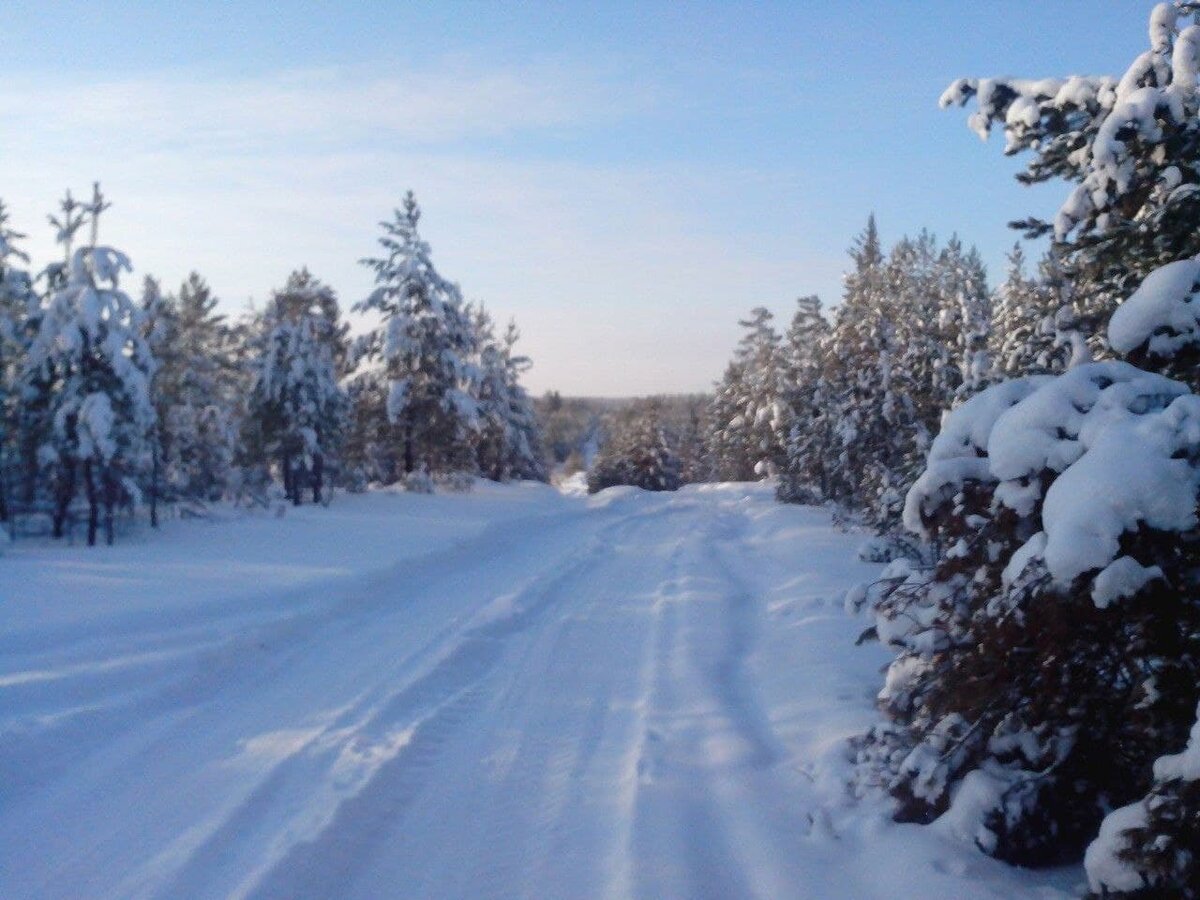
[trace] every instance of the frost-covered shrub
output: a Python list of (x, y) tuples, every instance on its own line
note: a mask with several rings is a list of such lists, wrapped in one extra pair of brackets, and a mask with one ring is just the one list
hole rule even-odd
[(1060, 376), (1019, 379), (990, 387), (948, 415), (923, 473), (906, 498), (904, 523), (931, 542), (938, 556), (933, 568), (893, 572), (871, 600), (880, 637), (899, 650), (879, 699), (888, 720), (858, 745), (863, 781), (880, 784), (896, 799), (899, 820), (942, 823), (1002, 859), (1037, 866), (1079, 856), (1107, 809), (1142, 795), (1150, 786), (1152, 761), (1166, 749), (1181, 747), (1200, 689), (1200, 607), (1191, 594), (1200, 560), (1195, 508), (1200, 477), (1200, 400), (1180, 383), (1117, 361), (1081, 365)]

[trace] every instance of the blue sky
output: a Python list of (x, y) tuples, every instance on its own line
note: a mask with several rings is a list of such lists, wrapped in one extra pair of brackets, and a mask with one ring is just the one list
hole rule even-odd
[(369, 276), (354, 262), (373, 251), (377, 223), (411, 186), (425, 209), (425, 232), (441, 270), (502, 318), (516, 316), (535, 364), (530, 387), (607, 395), (703, 390), (718, 376), (737, 337), (736, 320), (751, 307), (764, 304), (786, 317), (796, 296), (813, 291), (836, 303), (848, 245), (873, 210), (888, 242), (921, 227), (976, 243), (997, 276), (1013, 236), (1005, 221), (1056, 209), (1064, 188), (1021, 189), (996, 137), (986, 147), (966, 128), (964, 112), (937, 109), (941, 89), (958, 75), (1049, 75), (1119, 73), (1144, 46), (1150, 2), (1100, 2), (654, 3), (220, 3), (10, 2), (0, 36), (0, 191), (39, 260), (53, 254), (43, 216), (67, 185), (81, 192), (98, 177), (114, 201), (102, 236), (131, 254), (137, 269), (176, 284), (192, 267), (206, 275), (231, 312), (267, 294), (301, 263), (338, 289), (346, 306), (368, 292)]

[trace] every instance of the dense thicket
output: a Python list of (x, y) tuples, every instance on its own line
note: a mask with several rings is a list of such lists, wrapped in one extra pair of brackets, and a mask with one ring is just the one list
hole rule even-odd
[(327, 501), (332, 485), (359, 488), (372, 481), (390, 484), (415, 474), (423, 479), (547, 478), (538, 421), (521, 381), (531, 362), (516, 351), (516, 325), (497, 335), (488, 315), (463, 303), (458, 288), (438, 275), (417, 232), (419, 209), (410, 193), (381, 240), (385, 255), (367, 262), (376, 272), (377, 290), (356, 308), (377, 315), (380, 323), (353, 346), (334, 291), (304, 269), (296, 270), (265, 308), (229, 323), (204, 279), (193, 272), (174, 295), (147, 277), (138, 303), (122, 289), (121, 276), (132, 268), (125, 254), (99, 243), (100, 219), (108, 204), (97, 188), (88, 202), (77, 201), (68, 193), (51, 219), (63, 256), (33, 278), (5, 209), (0, 205), (0, 518), (14, 533), (43, 523), (58, 538), (83, 521), (91, 544), (102, 527), (111, 543), (120, 511), (145, 507), (155, 525), (164, 506), (197, 514), (205, 503), (230, 498), (265, 504), (276, 488), (293, 503)]

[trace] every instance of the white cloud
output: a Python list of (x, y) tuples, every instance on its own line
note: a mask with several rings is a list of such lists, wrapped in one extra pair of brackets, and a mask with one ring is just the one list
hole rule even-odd
[(369, 138), (425, 143), (499, 136), (619, 117), (650, 102), (645, 92), (614, 91), (602, 74), (548, 63), (486, 71), (457, 66), (434, 72), (381, 74), (363, 69), (338, 67), (296, 70), (252, 76), (217, 76), (196, 70), (120, 79), (7, 76), (0, 88), (0, 120), (9, 145), (18, 149), (27, 138), (87, 143), (96, 134), (130, 147), (204, 148), (221, 152), (270, 149), (271, 142), (298, 140), (340, 145)]

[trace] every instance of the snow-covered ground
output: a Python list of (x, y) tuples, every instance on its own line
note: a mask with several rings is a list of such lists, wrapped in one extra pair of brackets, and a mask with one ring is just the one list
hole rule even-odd
[(842, 611), (843, 591), (877, 571), (854, 557), (861, 537), (836, 531), (823, 511), (776, 505), (764, 486), (721, 485), (659, 496), (618, 488), (593, 498), (567, 497), (544, 486), (481, 486), (471, 495), (368, 494), (274, 516), (174, 524), (105, 550), (18, 543), (0, 559), (0, 897), (865, 897), (1058, 897), (1081, 883), (1078, 872), (1030, 873), (1006, 868), (935, 828), (891, 825), (873, 803), (851, 803), (843, 791), (844, 739), (868, 725), (886, 653), (876, 645), (853, 646), (864, 624)]

